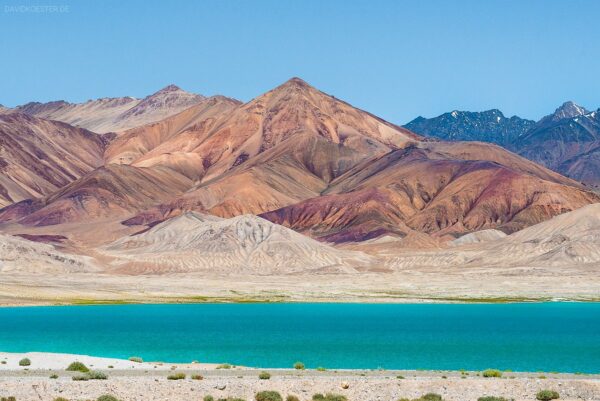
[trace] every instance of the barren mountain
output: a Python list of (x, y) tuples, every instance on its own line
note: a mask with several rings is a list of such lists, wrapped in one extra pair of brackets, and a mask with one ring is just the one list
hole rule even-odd
[(194, 105), (203, 100), (203, 96), (186, 92), (174, 85), (170, 85), (143, 99), (137, 99), (132, 97), (104, 98), (77, 104), (63, 101), (56, 101), (45, 103), (33, 102), (17, 107), (15, 111), (47, 119), (61, 121), (99, 133), (104, 133), (114, 131), (122, 131), (134, 127), (161, 120)]
[(122, 133), (107, 149), (105, 156), (109, 164), (45, 198), (14, 205), (0, 212), (0, 220), (32, 225), (45, 225), (121, 217), (126, 225), (155, 224), (190, 210), (226, 217), (248, 214), (261, 214), (271, 221), (328, 241), (350, 242), (390, 235), (406, 239), (419, 238), (418, 242), (435, 244), (437, 239), (424, 241), (423, 233), (443, 238), (483, 229), (500, 229), (509, 233), (599, 200), (599, 196), (584, 190), (578, 183), (493, 145), (477, 142), (445, 142), (423, 141), (421, 137), (319, 91), (298, 78), (294, 78), (245, 104), (219, 97), (206, 99), (175, 116)]
[(77, 273), (100, 271), (100, 269), (91, 259), (87, 257), (71, 255), (57, 250), (51, 245), (39, 243), (8, 235), (0, 234), (0, 273), (4, 274), (15, 273), (32, 273), (39, 274), (48, 273), (52, 274)]
[(358, 241), (386, 234), (405, 236), (413, 230), (438, 235), (455, 234), (488, 228), (499, 228), (511, 232), (596, 201), (600, 201), (600, 197), (577, 187), (576, 183), (498, 147), (481, 143), (440, 143), (417, 144), (362, 163), (338, 178), (320, 196), (261, 215), (269, 220), (329, 241), (337, 242)]
[(164, 168), (140, 168), (129, 166), (110, 165), (94, 170), (49, 196), (19, 202), (0, 210), (0, 220), (5, 222), (16, 221), (22, 224), (44, 226), (72, 222), (86, 224), (93, 220), (123, 218), (157, 204), (168, 200), (188, 189), (192, 182), (186, 177)]
[[(195, 167), (199, 183), (179, 199), (150, 211), (135, 221), (150, 221), (176, 214), (183, 210), (201, 210), (225, 217), (248, 213), (256, 214), (275, 209), (318, 195), (335, 178), (365, 159), (402, 147), (419, 139), (415, 134), (393, 125), (317, 90), (298, 78), (293, 78), (282, 85), (253, 100), (215, 118), (206, 120), (173, 135), (169, 133), (168, 128), (158, 127), (159, 132), (153, 133), (151, 137), (165, 137), (165, 141), (132, 161), (133, 165), (159, 165)], [(108, 152), (113, 160), (119, 149), (117, 142)], [(145, 137), (146, 133), (141, 129), (136, 136)]]
[(76, 128), (60, 122), (45, 120), (19, 113), (0, 115), (0, 208), (24, 199), (48, 195), (62, 188), (85, 174), (102, 165), (102, 156), (106, 142), (103, 138), (87, 130)]
[(308, 271), (347, 271), (353, 267), (372, 263), (372, 258), (358, 252), (344, 252), (306, 237), (293, 231), (252, 215), (242, 215), (230, 219), (226, 219), (189, 212), (163, 222), (143, 233), (122, 238), (104, 247), (102, 251), (118, 259), (116, 263), (119, 271), (133, 273), (156, 273), (209, 271), (213, 274), (217, 273), (232, 274), (240, 273), (275, 274), (287, 274)]
[(600, 187), (600, 111), (590, 112), (571, 102), (567, 102), (560, 107), (551, 115), (545, 117), (513, 144), (514, 149), (527, 158), (568, 176), (593, 186)]
[[(457, 246), (442, 251), (402, 252), (388, 259), (385, 265), (395, 268), (438, 266), (468, 268), (480, 267), (521, 268), (536, 268), (544, 269), (563, 268), (570, 269), (582, 266), (600, 267), (600, 203), (595, 203), (537, 224), (505, 237), (495, 234), (490, 235), (483, 232), (471, 233), (452, 242)], [(485, 242), (471, 240), (475, 237), (488, 237)]]
[(536, 123), (531, 120), (523, 119), (517, 116), (506, 117), (498, 108), (481, 112), (455, 111), (446, 113), (434, 118), (417, 117), (403, 127), (425, 136), (438, 138), (443, 140), (462, 141), (483, 141), (498, 144), (507, 148), (521, 135), (528, 131)]

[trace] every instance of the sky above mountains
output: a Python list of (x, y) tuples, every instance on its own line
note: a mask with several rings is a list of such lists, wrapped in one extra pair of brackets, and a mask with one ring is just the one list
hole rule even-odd
[(59, 5), (58, 9), (31, 8), (25, 1), (0, 0), (0, 46), (3, 50), (0, 65), (0, 105), (13, 106), (31, 101), (65, 100), (78, 103), (96, 97), (143, 96), (171, 83), (202, 95), (222, 94), (246, 101), (297, 75), (320, 89), (401, 125), (420, 115), (431, 117), (453, 109), (478, 111), (497, 107), (507, 114), (538, 120), (568, 99), (592, 110), (600, 106), (600, 81), (594, 77), (600, 69), (600, 33), (596, 19), (600, 12), (600, 1), (575, 0), (568, 3), (553, 0), (507, 1), (343, 1), (339, 0), (284, 2), (272, 0), (246, 1), (130, 1), (126, 2), (36, 1), (35, 5)]

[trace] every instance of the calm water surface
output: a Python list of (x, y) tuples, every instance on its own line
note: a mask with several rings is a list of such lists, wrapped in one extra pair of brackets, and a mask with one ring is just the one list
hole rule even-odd
[(303, 361), (307, 367), (415, 369), (484, 369), (490, 367), (520, 371), (600, 372), (600, 304), (586, 303), (542, 303), (534, 304), (471, 305), (459, 304), (225, 304), (84, 306), (0, 308), (0, 350), (10, 352), (41, 351), (86, 354), (98, 356), (126, 358), (135, 355), (154, 361), (187, 362), (194, 360), (206, 362), (220, 362), (261, 367), (291, 367), (295, 361)]

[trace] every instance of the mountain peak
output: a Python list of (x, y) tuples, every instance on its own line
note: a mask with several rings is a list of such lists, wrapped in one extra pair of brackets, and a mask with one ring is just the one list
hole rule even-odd
[(552, 121), (558, 121), (562, 119), (575, 117), (589, 113), (584, 107), (582, 107), (571, 101), (568, 101), (559, 106), (551, 116)]
[(168, 93), (173, 92), (183, 91), (181, 88), (174, 84), (170, 84), (156, 92), (155, 95), (158, 94)]

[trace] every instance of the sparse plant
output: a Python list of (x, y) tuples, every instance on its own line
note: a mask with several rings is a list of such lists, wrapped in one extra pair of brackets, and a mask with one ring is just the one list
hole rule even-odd
[(305, 368), (305, 367), (304, 363), (303, 363), (299, 361), (297, 362), (293, 365), (294, 369), (299, 370), (304, 370)]
[(62, 397), (58, 397), (53, 400), (54, 401), (70, 401), (67, 399)]
[(442, 396), (438, 394), (434, 393), (427, 393), (420, 398), (419, 401), (442, 401)]
[(286, 401), (300, 401), (298, 397), (295, 395), (289, 395), (286, 397)]
[(262, 371), (259, 375), (259, 379), (263, 380), (267, 380), (271, 378), (271, 377), (270, 373)]
[(260, 391), (262, 392), (258, 392), (255, 396), (255, 400), (258, 401), (283, 401), (282, 397), (279, 392), (273, 391)]
[(540, 390), (536, 395), (536, 399), (540, 401), (549, 401), (557, 399), (559, 399), (559, 393), (555, 391), (551, 390)]
[(130, 361), (138, 363), (142, 363), (143, 361), (143, 359), (141, 357), (133, 356), (129, 358), (129, 362)]
[(396, 376), (397, 379), (405, 379), (405, 377), (401, 375)]
[(326, 371), (327, 369), (323, 367), (317, 367), (316, 370), (322, 372)]
[(19, 366), (30, 366), (31, 364), (31, 360), (28, 358), (24, 358), (19, 361)]
[(203, 401), (214, 401), (214, 397), (211, 395), (207, 395), (203, 397)]
[(59, 376), (57, 374), (53, 374), (48, 377), (51, 379), (58, 379)]
[(181, 372), (179, 373), (175, 373), (168, 376), (167, 375), (167, 379), (172, 380), (182, 380), (186, 378), (186, 374)]
[(485, 397), (480, 397), (476, 400), (479, 401), (512, 401), (508, 399), (503, 397), (489, 396), (483, 396)]
[(16, 401), (16, 397), (12, 396), (7, 396), (9, 397), (2, 397), (1, 396), (0, 401)]
[(205, 378), (201, 375), (199, 374), (195, 374), (191, 376), (191, 379), (196, 380), (202, 380)]
[(81, 375), (76, 375), (72, 377), (72, 380), (75, 381), (86, 381), (90, 380), (89, 376), (87, 374), (83, 374)]
[(107, 375), (105, 373), (97, 371), (91, 371), (87, 373), (87, 375), (90, 380), (104, 380), (108, 379)]
[(97, 398), (97, 401), (121, 401), (114, 396), (106, 394), (108, 395), (103, 395)]
[(502, 377), (502, 372), (496, 369), (487, 369), (482, 372), (482, 376), (488, 378), (497, 378)]
[(320, 393), (318, 393), (313, 395), (312, 400), (315, 401), (347, 401), (347, 398), (343, 395), (331, 393), (328, 393), (324, 395)]
[(231, 369), (232, 367), (233, 366), (227, 363), (223, 363), (225, 364), (221, 364), (216, 367), (216, 369)]
[(66, 369), (66, 371), (75, 371), (85, 373), (89, 372), (89, 368), (84, 364), (80, 362), (76, 361), (74, 362), (72, 362)]

